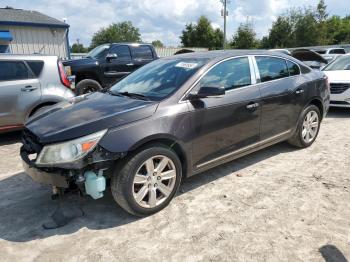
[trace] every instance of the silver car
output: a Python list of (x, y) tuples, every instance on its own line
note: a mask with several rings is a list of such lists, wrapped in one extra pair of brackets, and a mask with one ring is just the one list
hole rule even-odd
[(30, 55), (20, 55), (2, 54), (0, 57), (0, 132), (3, 132), (17, 129), (21, 129), (24, 123), (29, 117), (45, 108), (54, 104), (70, 98), (75, 95), (70, 88), (71, 84), (67, 77), (63, 67), (61, 63), (56, 56)]

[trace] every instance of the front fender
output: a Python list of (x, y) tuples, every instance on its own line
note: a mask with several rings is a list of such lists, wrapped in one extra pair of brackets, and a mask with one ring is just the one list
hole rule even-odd
[(110, 129), (100, 142), (99, 144), (108, 151), (116, 153), (122, 153), (131, 151), (145, 143), (158, 139), (169, 139), (178, 143), (186, 149), (190, 140), (191, 133), (190, 122), (190, 117), (188, 113), (175, 116), (167, 116), (160, 118), (154, 118), (141, 120), (131, 124), (120, 127), (121, 128)]

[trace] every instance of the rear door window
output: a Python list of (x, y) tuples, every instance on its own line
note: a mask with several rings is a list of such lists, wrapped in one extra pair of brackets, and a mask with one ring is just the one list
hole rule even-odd
[(111, 48), (110, 53), (111, 54), (116, 54), (118, 60), (131, 60), (131, 56), (129, 47), (125, 45), (121, 45), (123, 46), (116, 46)]
[(298, 75), (300, 74), (300, 70), (298, 65), (297, 64), (292, 62), (288, 60), (287, 61), (287, 65), (290, 77), (291, 76)]
[(0, 69), (1, 67), (0, 74), (0, 81), (1, 81), (24, 80), (29, 78), (29, 72), (27, 66), (21, 61), (0, 61)]
[(150, 47), (146, 45), (142, 45), (138, 46), (134, 46), (132, 47), (133, 53), (133, 57), (134, 59), (147, 60), (153, 60), (153, 55), (152, 51)]
[(283, 78), (289, 76), (289, 74), (286, 62), (284, 59), (276, 58), (277, 57), (257, 56), (259, 57), (255, 57), (260, 75), (261, 82), (265, 82)]
[(44, 62), (42, 61), (26, 61), (26, 62), (30, 68), (36, 78), (38, 78), (40, 75), (42, 71), (44, 64)]
[(220, 87), (224, 87), (226, 91), (242, 87), (247, 86), (251, 84), (251, 75), (250, 70), (249, 61), (247, 57), (243, 57), (241, 58), (237, 58), (228, 60), (221, 63), (217, 65), (213, 68), (201, 79), (199, 83), (200, 87), (206, 86), (207, 87), (211, 86)]

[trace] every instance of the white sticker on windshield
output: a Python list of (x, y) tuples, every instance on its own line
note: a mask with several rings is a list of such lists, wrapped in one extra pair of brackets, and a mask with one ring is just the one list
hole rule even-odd
[(199, 63), (193, 63), (179, 62), (180, 63), (176, 64), (176, 67), (187, 68), (187, 69), (191, 69), (195, 68), (198, 64)]

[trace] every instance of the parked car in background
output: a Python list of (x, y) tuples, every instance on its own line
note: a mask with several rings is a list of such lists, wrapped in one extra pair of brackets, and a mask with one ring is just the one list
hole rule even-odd
[(300, 49), (296, 49), (292, 50), (291, 55), (292, 56), (297, 59), (301, 61), (310, 67), (314, 69), (320, 69), (325, 66), (329, 62), (326, 59), (316, 52), (309, 49), (299, 48)]
[(96, 199), (103, 196), (107, 179), (111, 180), (111, 190), (116, 202), (127, 211), (138, 216), (150, 215), (164, 208), (174, 196), (182, 179), (268, 146), (286, 140), (298, 147), (308, 147), (314, 142), (318, 134), (321, 122), (327, 112), (329, 103), (329, 88), (326, 77), (322, 72), (311, 69), (299, 61), (287, 55), (265, 51), (212, 51), (177, 55), (152, 62), (126, 77), (105, 92), (98, 92), (78, 97), (74, 101), (62, 103), (31, 119), (26, 125), (21, 152), (25, 170), (35, 180), (53, 185), (55, 192), (74, 186)]
[(340, 56), (346, 54), (346, 52), (344, 48), (328, 48), (324, 49), (318, 49), (312, 50), (319, 54), (329, 62), (330, 62)]
[(63, 63), (69, 75), (74, 75), (76, 84), (76, 93), (80, 95), (91, 92), (99, 91), (106, 87), (110, 86), (140, 67), (158, 58), (158, 57), (154, 48), (151, 44), (129, 43), (115, 43), (111, 44), (105, 44), (97, 47), (88, 53), (85, 58), (67, 61)]
[(73, 97), (74, 93), (70, 89), (70, 83), (65, 73), (63, 66), (56, 56), (28, 55), (22, 55), (0, 54), (0, 132), (3, 132), (22, 128), (24, 123), (29, 117), (54, 104)]
[(336, 107), (350, 107), (350, 54), (348, 54), (340, 57), (335, 60), (323, 68), (323, 72), (327, 75), (330, 83), (331, 96), (331, 100), (330, 105)]

